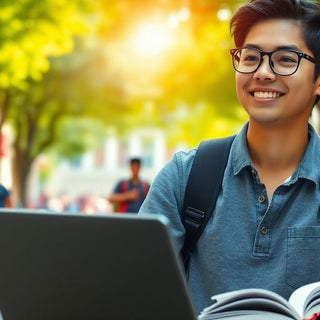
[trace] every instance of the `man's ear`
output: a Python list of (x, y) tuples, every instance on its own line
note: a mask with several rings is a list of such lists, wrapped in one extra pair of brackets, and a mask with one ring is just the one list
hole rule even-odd
[(316, 81), (316, 86), (315, 95), (316, 93), (319, 97), (320, 95), (320, 75), (319, 75)]

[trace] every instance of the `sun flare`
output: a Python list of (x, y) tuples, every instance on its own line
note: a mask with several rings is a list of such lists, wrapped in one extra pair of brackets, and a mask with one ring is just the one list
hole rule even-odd
[(169, 48), (172, 42), (171, 32), (170, 28), (165, 24), (155, 23), (146, 23), (138, 26), (134, 32), (131, 38), (131, 43), (134, 50), (136, 54), (147, 57), (148, 56), (154, 56), (160, 54)]

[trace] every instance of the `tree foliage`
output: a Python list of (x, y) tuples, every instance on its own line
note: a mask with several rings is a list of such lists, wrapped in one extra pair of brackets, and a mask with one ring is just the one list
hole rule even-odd
[[(240, 2), (231, 0), (222, 2), (205, 0), (185, 1), (149, 0), (120, 0), (114, 1), (94, 0), (2, 0), (0, 4), (0, 94), (1, 122), (10, 122), (14, 133), (14, 181), (19, 200), (25, 205), (28, 174), (37, 156), (49, 150), (54, 150), (62, 156), (71, 158), (89, 148), (96, 147), (106, 134), (106, 129), (111, 126), (124, 133), (134, 126), (151, 125), (162, 126), (166, 131), (170, 145), (175, 145), (181, 142), (191, 145), (197, 144), (201, 139), (228, 134), (235, 131), (245, 118), (236, 101), (229, 50), (232, 46), (228, 22), (216, 16), (219, 10), (232, 11)], [(161, 23), (167, 27), (167, 40), (171, 39), (170, 45), (158, 54), (147, 54), (142, 50), (146, 41), (137, 48), (133, 46), (135, 31), (144, 23), (151, 28), (153, 23)], [(175, 20), (181, 13), (190, 14), (179, 21)], [(170, 21), (177, 22), (175, 26), (168, 27)]]
[(73, 48), (73, 36), (76, 34), (84, 34), (88, 29), (88, 25), (79, 10), (79, 4), (83, 6), (87, 3), (82, 0), (62, 0), (58, 1), (48, 0), (39, 1), (35, 0), (2, 0), (0, 4), (0, 68), (2, 71), (0, 77), (0, 87), (5, 88), (13, 86), (21, 86), (24, 80), (30, 78), (37, 80), (41, 79), (41, 75), (45, 72), (49, 70), (50, 65), (48, 57), (57, 56), (71, 52)]
[[(84, 15), (84, 11), (79, 9), (78, 5), (88, 13), (90, 8), (84, 0), (67, 1), (63, 0), (57, 1), (45, 0), (40, 2), (33, 0), (3, 0), (0, 4), (0, 90), (1, 128), (4, 122), (10, 121), (14, 133), (13, 152), (13, 176), (14, 190), (19, 201), (25, 202), (26, 181), (32, 164), (37, 155), (48, 147), (55, 140), (49, 137), (55, 130), (55, 119), (62, 111), (51, 113), (52, 117), (43, 131), (44, 115), (49, 110), (57, 109), (56, 99), (51, 89), (45, 88), (46, 83), (42, 76), (50, 70), (50, 58), (72, 52), (74, 36), (81, 35), (89, 31), (87, 21)], [(42, 136), (35, 144), (35, 136)], [(45, 107), (44, 107), (43, 101), (46, 101)]]

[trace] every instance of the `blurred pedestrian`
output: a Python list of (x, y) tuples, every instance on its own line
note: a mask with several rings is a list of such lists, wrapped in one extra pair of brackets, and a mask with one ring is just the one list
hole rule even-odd
[(0, 185), (0, 208), (13, 208), (13, 203), (11, 197), (10, 191), (1, 184)]
[(141, 167), (141, 158), (132, 158), (129, 162), (131, 174), (130, 178), (126, 180), (120, 180), (116, 185), (112, 194), (107, 198), (114, 206), (114, 211), (121, 213), (137, 213), (139, 210), (148, 192), (150, 187), (149, 183), (140, 179), (139, 175)]

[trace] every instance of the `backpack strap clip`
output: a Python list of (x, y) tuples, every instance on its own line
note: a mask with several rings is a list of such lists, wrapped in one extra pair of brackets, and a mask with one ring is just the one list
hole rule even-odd
[(201, 226), (204, 221), (205, 217), (205, 212), (192, 207), (188, 207), (186, 210), (185, 215), (185, 225), (186, 223), (188, 227), (186, 228), (191, 229), (196, 229), (196, 230), (200, 229)]

